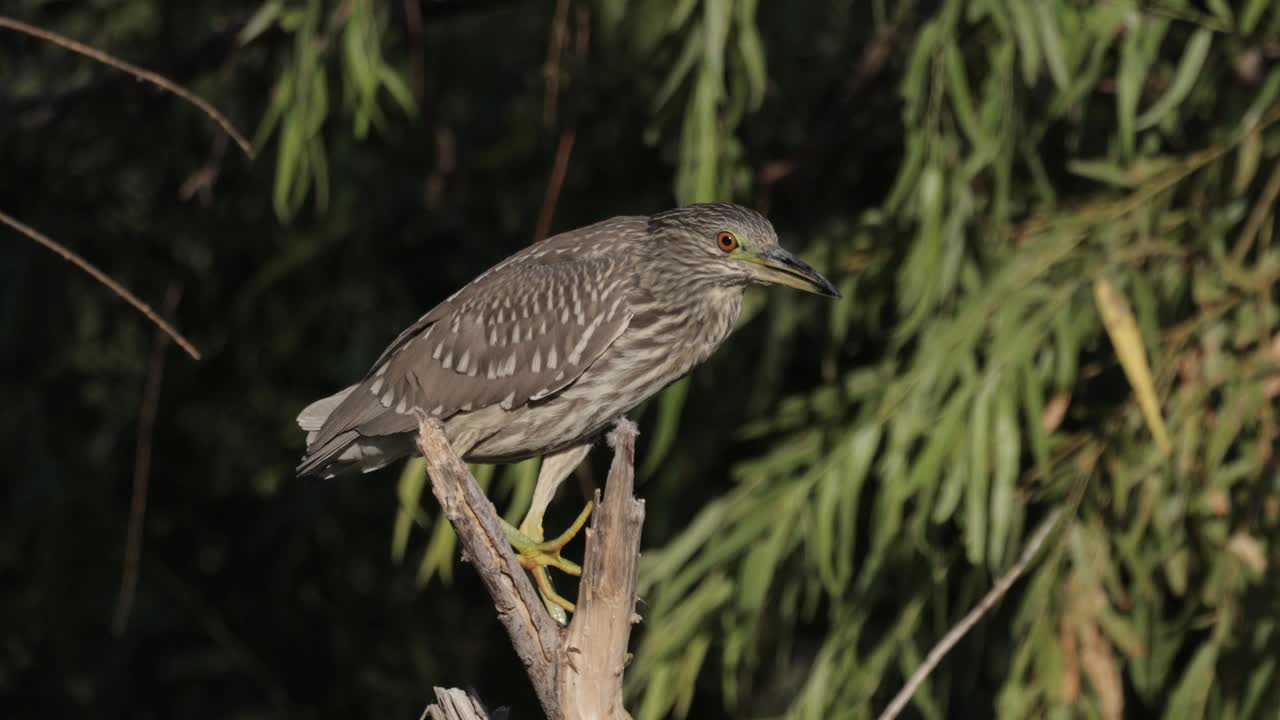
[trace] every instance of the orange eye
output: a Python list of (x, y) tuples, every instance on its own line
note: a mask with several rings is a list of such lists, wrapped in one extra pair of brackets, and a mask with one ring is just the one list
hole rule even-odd
[(717, 236), (717, 243), (719, 248), (726, 253), (731, 252), (738, 248), (739, 244), (737, 239), (733, 233), (726, 231), (722, 231)]

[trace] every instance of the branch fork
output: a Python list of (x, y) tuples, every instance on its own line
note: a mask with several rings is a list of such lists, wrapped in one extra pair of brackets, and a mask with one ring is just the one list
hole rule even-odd
[[(550, 720), (621, 720), (629, 717), (623, 707), (622, 684), (632, 623), (639, 620), (635, 606), (640, 540), (645, 511), (643, 501), (634, 497), (634, 462), (636, 426), (623, 418), (608, 437), (615, 452), (603, 502), (597, 490), (594, 516), (586, 532), (586, 549), (576, 611), (567, 627), (562, 627), (550, 616), (508, 542), (496, 510), (450, 445), (441, 424), (418, 412), (418, 446), (425, 459), (432, 490), (457, 534), (465, 555), (478, 572), (495, 605), (497, 614), (528, 674), (544, 712)], [(488, 719), (479, 703), (449, 703), (447, 708), (438, 702), (429, 707), (425, 716), (466, 720)], [(437, 689), (437, 698), (466, 696), (457, 692)]]

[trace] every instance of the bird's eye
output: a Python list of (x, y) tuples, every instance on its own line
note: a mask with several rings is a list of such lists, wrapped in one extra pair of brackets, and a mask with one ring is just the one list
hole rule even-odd
[(726, 253), (731, 252), (738, 248), (739, 244), (737, 238), (733, 233), (726, 231), (722, 231), (717, 236), (717, 243), (719, 248)]

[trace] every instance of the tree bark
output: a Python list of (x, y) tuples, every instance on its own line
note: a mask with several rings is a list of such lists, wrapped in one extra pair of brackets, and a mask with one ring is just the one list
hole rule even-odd
[(492, 716), (486, 711), (478, 699), (471, 694), (456, 688), (450, 689), (435, 687), (434, 691), (436, 696), (436, 702), (426, 708), (419, 720), (505, 720), (507, 712), (499, 710)]
[(633, 497), (635, 424), (622, 419), (608, 438), (616, 453), (609, 474), (603, 504), (598, 491), (595, 500), (597, 511), (587, 532), (583, 579), (579, 589), (578, 607), (569, 626), (562, 654), (568, 670), (559, 673), (562, 707), (568, 720), (589, 720), (627, 717), (623, 708), (622, 683), (631, 628), (640, 618), (635, 612), (635, 590), (638, 576), (640, 536), (645, 514), (644, 502)]
[[(419, 431), (418, 445), (425, 459), (432, 490), (459, 539), (465, 558), (474, 566), (494, 602), (497, 614), (528, 674), (545, 715), (551, 720), (621, 720), (628, 717), (622, 705), (622, 685), (631, 625), (640, 619), (635, 613), (635, 595), (644, 504), (633, 496), (636, 425), (623, 419), (608, 438), (615, 452), (602, 504), (597, 492), (596, 509), (587, 537), (577, 610), (567, 628), (562, 627), (545, 611), (542, 601), (509, 545), (499, 515), (459, 457), (453, 452), (439, 422), (418, 413)], [(462, 691), (436, 689), (437, 703), (429, 707), (424, 716), (461, 720), (488, 719), (479, 703)], [(468, 709), (462, 699), (469, 698), (475, 708)]]

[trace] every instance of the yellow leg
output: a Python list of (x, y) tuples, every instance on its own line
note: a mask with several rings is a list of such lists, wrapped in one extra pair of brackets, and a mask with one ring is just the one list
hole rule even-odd
[[(589, 501), (573, 524), (564, 533), (553, 539), (545, 541), (532, 537), (523, 530), (515, 528), (503, 522), (508, 540), (516, 551), (520, 564), (532, 573), (536, 584), (547, 603), (571, 612), (576, 608), (573, 603), (561, 596), (552, 587), (546, 568), (553, 567), (573, 576), (581, 576), (581, 567), (561, 556), (561, 551), (581, 530), (590, 516), (593, 506)], [(556, 618), (562, 621), (562, 614)]]
[(507, 537), (520, 556), (521, 564), (532, 573), (549, 613), (561, 624), (567, 623), (566, 611), (573, 611), (573, 604), (555, 592), (546, 568), (554, 567), (572, 575), (580, 575), (581, 567), (561, 557), (560, 551), (576, 534), (586, 522), (591, 510), (590, 503), (570, 529), (553, 540), (544, 542), (543, 517), (560, 484), (586, 456), (591, 448), (589, 442), (578, 446), (570, 447), (544, 457), (528, 512), (518, 529), (507, 526)]

